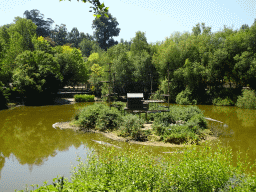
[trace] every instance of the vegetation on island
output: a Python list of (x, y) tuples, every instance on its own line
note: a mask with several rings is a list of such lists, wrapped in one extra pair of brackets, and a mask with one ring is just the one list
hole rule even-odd
[[(114, 103), (112, 104), (116, 106), (111, 108), (103, 103), (95, 103), (94, 105), (86, 106), (78, 111), (74, 117), (72, 124), (80, 127), (80, 130), (94, 130), (114, 132), (119, 136), (125, 137), (125, 138), (137, 141), (156, 141), (177, 144), (197, 144), (201, 141), (206, 139), (211, 133), (208, 127), (202, 111), (198, 107), (192, 106), (171, 106), (169, 112), (150, 114), (148, 116), (149, 120), (153, 121), (152, 129), (143, 129), (146, 122), (145, 118), (138, 115), (130, 114), (123, 116), (122, 111), (117, 109), (118, 105)], [(158, 110), (161, 108), (159, 107), (150, 106), (149, 110)]]

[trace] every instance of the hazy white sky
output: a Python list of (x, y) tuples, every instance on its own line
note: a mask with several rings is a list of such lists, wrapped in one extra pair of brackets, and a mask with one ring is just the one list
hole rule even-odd
[[(193, 27), (198, 23), (204, 22), (206, 25), (212, 27), (212, 32), (223, 29), (223, 25), (236, 29), (240, 28), (242, 24), (248, 24), (250, 27), (256, 17), (256, 0), (168, 0), (104, 0), (99, 2), (104, 2), (107, 7), (109, 7), (109, 11), (117, 20), (121, 29), (119, 36), (113, 39), (120, 41), (120, 39), (129, 40), (134, 37), (137, 31), (145, 32), (148, 42), (155, 42), (165, 40), (165, 37), (169, 37), (171, 33), (177, 31), (182, 32), (187, 31), (191, 32)], [(23, 17), (23, 13), (27, 10), (37, 9), (47, 18), (51, 18), (55, 22), (52, 26), (53, 29), (56, 24), (65, 24), (69, 32), (73, 27), (77, 27), (79, 31), (93, 35), (93, 31), (91, 27), (94, 19), (93, 12), (89, 12), (91, 4), (75, 0), (70, 1), (48, 0), (0, 0), (0, 26), (6, 24), (13, 22), (14, 17), (18, 16)]]

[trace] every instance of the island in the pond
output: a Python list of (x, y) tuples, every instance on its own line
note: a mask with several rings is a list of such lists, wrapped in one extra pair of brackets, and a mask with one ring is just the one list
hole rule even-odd
[(149, 114), (148, 116), (149, 120), (147, 122), (145, 119), (133, 114), (124, 115), (116, 108), (109, 109), (109, 107), (102, 103), (97, 103), (85, 107), (78, 111), (73, 118), (72, 121), (66, 122), (58, 122), (52, 125), (55, 128), (66, 129), (70, 129), (81, 132), (90, 132), (101, 133), (107, 137), (114, 140), (147, 145), (173, 147), (179, 147), (194, 144), (199, 144), (207, 140), (212, 140), (218, 138), (209, 127), (204, 116), (202, 111), (198, 107), (192, 106), (187, 107), (175, 106), (171, 106), (168, 113), (163, 113)]

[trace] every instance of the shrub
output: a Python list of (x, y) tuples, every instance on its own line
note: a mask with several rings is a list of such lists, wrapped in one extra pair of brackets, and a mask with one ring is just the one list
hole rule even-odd
[(176, 97), (176, 103), (182, 105), (194, 105), (192, 104), (196, 105), (197, 104), (197, 100), (193, 99), (192, 100), (192, 95), (191, 91), (187, 88), (186, 89), (180, 92)]
[(229, 106), (234, 104), (232, 100), (231, 99), (227, 97), (224, 99), (223, 99), (219, 97), (217, 98), (216, 98), (212, 101), (213, 105), (224, 106)]
[(193, 191), (197, 192), (202, 191), (255, 191), (256, 187), (255, 181), (255, 177), (245, 173), (245, 169), (249, 166), (238, 158), (236, 167), (232, 166), (233, 157), (231, 148), (211, 147), (208, 146), (200, 148), (193, 147), (182, 150), (183, 154), (176, 153), (166, 156), (154, 156), (144, 151), (134, 151), (130, 154), (127, 149), (124, 154), (122, 151), (115, 152), (113, 149), (105, 149), (104, 153), (99, 154), (95, 153), (88, 155), (85, 163), (79, 158), (79, 164), (72, 170), (71, 183), (67, 178), (61, 179), (56, 183), (57, 178), (54, 179), (55, 185), (45, 185), (34, 191), (57, 191), (62, 189), (64, 191)]
[(120, 128), (121, 134), (120, 132), (120, 136), (124, 136), (125, 137), (130, 136), (135, 140), (145, 140), (145, 136), (142, 132), (141, 128), (142, 128), (145, 121), (137, 116), (132, 114), (127, 114), (129, 115), (124, 116), (122, 120), (123, 120), (123, 122)]
[(175, 121), (171, 113), (167, 112), (162, 112), (164, 113), (159, 113), (159, 115), (156, 115), (154, 119), (155, 122), (157, 122), (161, 123), (166, 126), (167, 126), (172, 123), (175, 123)]
[(154, 117), (154, 122), (152, 126), (156, 134), (159, 135), (161, 140), (167, 142), (178, 144), (185, 143), (198, 143), (199, 139), (203, 139), (202, 135), (202, 130), (207, 129), (207, 123), (204, 117), (202, 111), (198, 107), (194, 106), (185, 107), (179, 106), (170, 106), (170, 112), (162, 113), (158, 114), (154, 114), (153, 119)]
[(94, 102), (94, 97), (96, 96), (92, 95), (88, 95), (84, 94), (85, 95), (75, 95), (74, 97), (76, 102)]
[(119, 109), (123, 109), (126, 105), (126, 103), (125, 102), (117, 101), (115, 102), (112, 103), (112, 105), (115, 105), (113, 106)]
[(113, 107), (110, 111), (109, 107), (101, 103), (96, 103), (93, 105), (87, 106), (80, 110), (78, 114), (75, 117), (76, 121), (74, 123), (83, 128), (90, 129), (96, 129), (94, 128), (101, 130), (112, 129), (116, 128), (119, 124), (121, 120), (121, 116), (119, 111)]
[(193, 117), (194, 115), (198, 114), (203, 115), (203, 112), (196, 106), (190, 106), (186, 107), (178, 106), (172, 106), (169, 108), (170, 112), (168, 113), (171, 113), (175, 121), (181, 120), (186, 121), (187, 121)]
[(242, 95), (237, 97), (239, 98), (237, 100), (236, 106), (241, 108), (256, 109), (256, 98), (255, 91), (253, 90), (248, 90), (246, 89), (242, 91)]
[(116, 128), (120, 125), (121, 120), (121, 116), (119, 112), (114, 108), (110, 110), (109, 107), (106, 107), (102, 109), (101, 110), (96, 121), (96, 124), (95, 129), (102, 131), (108, 130), (112, 130)]
[(168, 135), (164, 135), (163, 138), (164, 142), (167, 142), (176, 144), (191, 143), (191, 144), (198, 143), (199, 139), (198, 135), (196, 135), (193, 131), (192, 133), (188, 127), (189, 126), (185, 126), (181, 125), (183, 126), (172, 126), (171, 130), (170, 128), (170, 133)]

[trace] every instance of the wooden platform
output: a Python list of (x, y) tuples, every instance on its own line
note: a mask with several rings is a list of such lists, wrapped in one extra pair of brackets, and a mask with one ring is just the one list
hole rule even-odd
[(141, 110), (133, 109), (128, 109), (126, 106), (124, 109), (124, 114), (125, 116), (125, 111), (135, 113), (139, 113), (139, 115), (140, 117), (141, 115), (140, 114), (143, 113), (145, 113), (146, 115), (145, 119), (146, 118), (147, 121), (147, 114), (149, 113), (159, 113), (164, 112), (168, 112), (171, 110), (146, 110), (148, 109), (143, 110), (139, 109)]
[(148, 103), (165, 103), (165, 101), (163, 100), (142, 100), (143, 102)]

